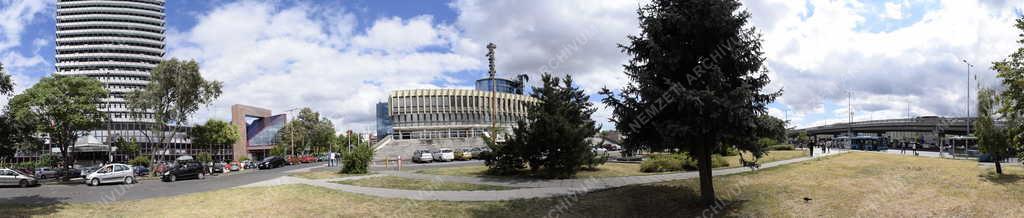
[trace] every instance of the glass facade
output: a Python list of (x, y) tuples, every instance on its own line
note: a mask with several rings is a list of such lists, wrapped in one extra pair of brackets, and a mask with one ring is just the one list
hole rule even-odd
[(392, 133), (392, 122), (389, 116), (388, 111), (388, 102), (380, 102), (376, 104), (376, 126), (377, 138), (382, 138)]
[(475, 89), (479, 91), (490, 91), (492, 83), (496, 84), (495, 85), (494, 90), (498, 92), (504, 93), (517, 94), (523, 94), (522, 86), (517, 83), (507, 79), (495, 78), (492, 80), (488, 78), (476, 80)]
[(276, 144), (276, 136), (282, 127), (283, 128), (286, 122), (286, 118), (284, 114), (263, 118), (259, 118), (255, 120), (246, 127), (248, 146), (270, 146)]

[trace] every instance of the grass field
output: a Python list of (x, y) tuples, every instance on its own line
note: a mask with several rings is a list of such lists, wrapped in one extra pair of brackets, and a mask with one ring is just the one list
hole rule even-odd
[(991, 168), (979, 167), (977, 162), (859, 152), (751, 172), (714, 178), (717, 194), (724, 204), (724, 210), (715, 212), (696, 203), (699, 191), (696, 179), (680, 180), (654, 184), (629, 186), (567, 197), (493, 202), (459, 202), (419, 201), (371, 197), (322, 188), (301, 185), (255, 188), (239, 188), (171, 197), (100, 204), (58, 204), (33, 206), (15, 205), (2, 205), (3, 216), (30, 216), (37, 215), (71, 217), (89, 216), (156, 217), (336, 217), (535, 217), (558, 214), (563, 217), (690, 217), (703, 214), (722, 216), (795, 217), (1015, 217), (1024, 214), (1024, 171), (1018, 163), (1007, 167), (1005, 176), (994, 176)]
[(502, 190), (515, 189), (511, 187), (461, 183), (436, 181), (404, 178), (400, 177), (386, 176), (381, 177), (377, 177), (353, 180), (335, 181), (335, 183), (367, 187), (388, 188), (393, 189), (416, 190), (443, 191), (464, 191), (487, 190)]
[[(599, 166), (597, 170), (583, 170), (578, 173), (576, 177), (581, 178), (621, 177), (622, 176), (654, 175), (662, 173), (646, 173), (640, 171), (640, 164), (630, 163), (608, 163)], [(487, 167), (480, 165), (476, 166), (472, 166), (452, 167), (429, 169), (417, 171), (418, 173), (438, 175), (460, 176), (483, 177), (490, 176), (485, 174)], [(794, 151), (771, 151), (759, 160), (760, 163), (764, 163), (797, 158), (808, 156), (806, 151), (792, 150)], [(729, 163), (729, 167), (741, 167), (739, 156), (727, 156), (726, 158)], [(745, 154), (748, 160), (752, 158), (749, 154)]]
[(316, 179), (324, 179), (339, 178), (356, 176), (371, 175), (369, 174), (344, 174), (334, 171), (308, 171), (310, 172), (305, 172), (289, 174), (289, 176), (297, 177), (301, 178), (318, 180)]

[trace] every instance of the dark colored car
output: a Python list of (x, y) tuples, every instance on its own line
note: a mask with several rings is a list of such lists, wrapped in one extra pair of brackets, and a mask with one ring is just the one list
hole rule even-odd
[(198, 162), (190, 161), (188, 162), (180, 162), (166, 172), (161, 176), (161, 180), (167, 182), (174, 182), (178, 180), (178, 179), (189, 178), (203, 179), (204, 175), (204, 169), (203, 164)]
[(48, 167), (40, 167), (35, 170), (34, 174), (36, 178), (40, 179), (55, 178), (60, 177), (60, 173), (58, 169), (56, 169)]
[(144, 166), (133, 166), (133, 170), (136, 176), (144, 176), (150, 173), (150, 169)]
[(259, 163), (258, 166), (259, 169), (270, 169), (279, 167), (283, 166), (287, 163), (283, 158), (276, 156), (269, 156)]

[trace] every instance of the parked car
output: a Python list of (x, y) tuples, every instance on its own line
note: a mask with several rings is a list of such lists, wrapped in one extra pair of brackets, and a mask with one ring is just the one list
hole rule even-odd
[(144, 166), (133, 166), (133, 170), (136, 176), (144, 176), (149, 174), (150, 173), (150, 169)]
[(85, 177), (85, 182), (91, 186), (96, 186), (107, 183), (118, 183), (131, 184), (135, 183), (135, 176), (131, 166), (124, 164), (108, 164), (101, 167), (96, 171), (89, 174)]
[(86, 176), (98, 170), (102, 166), (98, 165), (96, 166), (90, 166), (84, 167), (80, 169), (80, 175), (82, 179), (86, 178)]
[(241, 168), (239, 163), (237, 162), (231, 162), (228, 168), (231, 171), (239, 171), (240, 169)]
[(24, 187), (35, 186), (39, 185), (37, 179), (30, 174), (15, 170), (6, 168), (0, 168), (0, 185), (16, 185), (20, 187)]
[(219, 163), (214, 163), (212, 164), (212, 168), (210, 173), (224, 173), (225, 171), (225, 169), (226, 163), (222, 162), (217, 162)]
[(413, 155), (412, 157), (412, 161), (414, 162), (423, 163), (432, 162), (433, 160), (433, 156), (431, 152), (427, 150), (416, 150)]
[(457, 148), (459, 149), (455, 149), (454, 153), (455, 155), (454, 156), (456, 160), (471, 160), (473, 157), (473, 153), (472, 155), (471, 149), (467, 148)]
[(60, 172), (58, 170), (48, 167), (41, 167), (36, 169), (34, 174), (36, 178), (40, 179), (55, 178), (60, 176)]
[(304, 155), (299, 157), (301, 163), (312, 163), (317, 161), (315, 156), (309, 155)]
[(250, 160), (246, 160), (242, 162), (244, 168), (247, 169), (252, 169), (257, 168), (257, 163), (254, 162)]
[(283, 158), (276, 156), (271, 156), (264, 158), (264, 160), (259, 163), (258, 166), (259, 169), (270, 169), (279, 167), (283, 166), (287, 163), (286, 162)]
[(441, 161), (453, 161), (454, 159), (454, 151), (450, 149), (446, 148), (441, 148), (433, 153), (433, 156), (434, 160)]
[(608, 150), (604, 148), (600, 147), (593, 147), (592, 150), (593, 152), (601, 154), (599, 153), (606, 153)]
[(166, 172), (161, 176), (161, 180), (167, 182), (174, 182), (180, 179), (187, 178), (204, 179), (204, 168), (203, 164), (195, 161), (182, 161), (175, 165)]
[(286, 159), (287, 165), (294, 165), (299, 164), (301, 163), (301, 159), (297, 156), (296, 156), (288, 155), (290, 156), (286, 156)]

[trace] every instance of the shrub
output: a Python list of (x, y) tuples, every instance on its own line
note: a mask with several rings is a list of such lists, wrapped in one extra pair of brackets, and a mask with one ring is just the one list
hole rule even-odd
[(739, 150), (732, 146), (722, 146), (717, 149), (714, 153), (723, 156), (736, 156), (740, 154)]
[(138, 156), (128, 162), (130, 165), (137, 166), (149, 166), (151, 162), (149, 158), (146, 156), (140, 156), (142, 155)]
[(213, 161), (212, 155), (210, 153), (206, 152), (201, 152), (197, 154), (196, 159), (198, 161), (202, 163), (208, 163)]
[(793, 150), (795, 149), (793, 145), (789, 144), (775, 144), (777, 145), (773, 145), (765, 147), (765, 150)]
[(20, 169), (34, 169), (38, 167), (38, 162), (36, 161), (25, 161), (27, 162), (22, 162), (15, 164), (15, 168)]
[(36, 163), (37, 167), (50, 166), (56, 166), (59, 161), (59, 157), (56, 156), (51, 154), (45, 154), (40, 156), (39, 160), (35, 161), (38, 163)]
[(607, 153), (592, 152), (588, 152), (587, 159), (585, 159), (583, 164), (584, 168), (592, 170), (596, 170), (598, 166), (602, 165), (606, 163), (609, 157), (609, 154)]
[[(688, 153), (683, 152), (683, 153), (672, 154), (654, 155), (645, 160), (641, 164), (641, 172), (664, 172), (686, 170), (697, 170), (699, 164), (697, 160), (689, 156)], [(713, 154), (711, 160), (712, 168), (725, 167), (730, 165), (725, 157), (718, 154)]]
[(243, 156), (237, 161), (242, 162), (246, 161), (251, 160), (249, 156)]
[(351, 149), (343, 149), (341, 153), (342, 155), (342, 168), (341, 173), (350, 174), (363, 174), (368, 173), (368, 166), (373, 157), (374, 153), (373, 149), (367, 144), (360, 144), (355, 146)]

